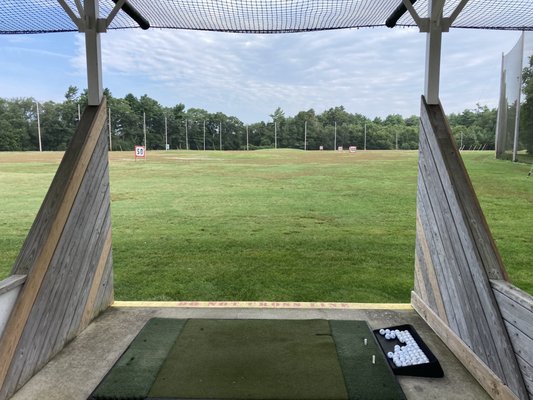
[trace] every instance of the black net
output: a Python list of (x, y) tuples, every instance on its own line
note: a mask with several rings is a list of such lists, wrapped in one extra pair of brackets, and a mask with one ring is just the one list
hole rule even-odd
[[(130, 0), (129, 2), (149, 21), (152, 27), (159, 28), (254, 33), (278, 33), (383, 26), (389, 16), (400, 3), (400, 0), (157, 0)], [(57, 0), (0, 0), (0, 34), (32, 33), (76, 31), (77, 29)], [(533, 30), (533, 0), (470, 0), (452, 27), (469, 28), (515, 30)], [(124, 12), (120, 12), (111, 24), (110, 29), (121, 29), (138, 27)], [(110, 0), (100, 0), (100, 17), (106, 17), (115, 4)], [(427, 17), (428, 0), (420, 0), (414, 4), (421, 17)], [(445, 7), (445, 16), (449, 15), (461, 0), (447, 0)], [(407, 12), (397, 23), (401, 26), (415, 26), (414, 22)], [(67, 4), (79, 15), (75, 0), (66, 0)]]

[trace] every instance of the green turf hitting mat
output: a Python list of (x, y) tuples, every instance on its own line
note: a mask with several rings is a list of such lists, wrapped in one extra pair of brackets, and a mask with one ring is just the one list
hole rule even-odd
[(289, 320), (244, 320), (198, 319), (183, 320), (155, 318), (149, 321), (101, 383), (88, 399), (95, 400), (126, 399), (148, 399), (301, 400), (406, 399), (365, 321)]

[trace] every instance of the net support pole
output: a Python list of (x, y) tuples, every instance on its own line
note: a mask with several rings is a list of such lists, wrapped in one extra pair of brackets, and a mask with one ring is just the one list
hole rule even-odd
[[(513, 148), (512, 157), (512, 161), (515, 162), (517, 161), (518, 148), (520, 124), (521, 93), (522, 87), (522, 74), (519, 74), (518, 80), (518, 84), (515, 119), (514, 130)], [(523, 31), (520, 39), (521, 43), (520, 56), (520, 61), (522, 62), (524, 54), (524, 49), (525, 35)], [(520, 67), (520, 71), (522, 71), (523, 64)]]
[(98, 31), (99, 7), (99, 0), (84, 0), (85, 18), (85, 33), (86, 53), (88, 88), (88, 105), (93, 106), (98, 106), (103, 98), (102, 63), (101, 60), (101, 52), (100, 35)]
[(430, 16), (426, 42), (426, 54), (425, 77), (425, 86), (424, 91), (426, 100), (428, 104), (439, 104), (439, 94), (440, 76), (441, 56), (442, 34), (443, 30), (442, 21), (443, 6), (445, 0), (428, 0), (429, 10), (429, 16)]
[(497, 158), (503, 154), (504, 150), (503, 146), (505, 123), (506, 119), (506, 115), (503, 114), (507, 112), (506, 101), (506, 77), (504, 65), (505, 57), (502, 51), (501, 65), (500, 84), (500, 95), (498, 107), (497, 120), (496, 124), (495, 145), (495, 152)]
[(58, 2), (79, 30), (85, 34), (86, 58), (88, 85), (88, 106), (98, 106), (103, 98), (102, 63), (101, 54), (100, 33), (105, 32), (120, 9), (121, 9), (144, 29), (148, 29), (150, 26), (149, 22), (138, 13), (138, 11), (125, 0), (112, 0), (116, 4), (106, 19), (99, 18), (99, 0), (84, 0), (82, 8), (80, 0), (74, 0), (79, 16), (72, 10), (69, 4), (64, 0), (58, 0)]
[(443, 13), (445, 0), (428, 0), (428, 18), (421, 18), (413, 6), (416, 0), (402, 0), (401, 4), (387, 20), (386, 25), (389, 27), (394, 27), (403, 14), (408, 11), (420, 30), (427, 33), (424, 94), (427, 103), (431, 105), (439, 104), (439, 95), (441, 56), (442, 32), (448, 32), (450, 27), (470, 0), (460, 0), (453, 11), (448, 17), (444, 17)]

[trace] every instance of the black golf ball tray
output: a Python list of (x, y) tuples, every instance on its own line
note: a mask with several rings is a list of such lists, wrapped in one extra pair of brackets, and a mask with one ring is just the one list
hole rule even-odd
[(431, 351), (418, 334), (413, 326), (408, 324), (382, 328), (381, 329), (387, 329), (391, 331), (399, 330), (400, 331), (408, 331), (418, 346), (422, 351), (429, 361), (421, 364), (404, 366), (397, 366), (392, 359), (387, 356), (387, 353), (394, 352), (395, 345), (404, 346), (406, 345), (400, 342), (397, 338), (391, 339), (387, 339), (380, 333), (380, 329), (377, 329), (373, 330), (374, 335), (381, 348), (388, 363), (395, 375), (401, 375), (425, 377), (439, 378), (445, 376), (438, 360)]

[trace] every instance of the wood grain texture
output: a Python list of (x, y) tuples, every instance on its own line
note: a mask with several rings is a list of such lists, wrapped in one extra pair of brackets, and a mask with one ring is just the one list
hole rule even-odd
[(530, 295), (517, 288), (508, 282), (499, 280), (492, 280), (491, 283), (493, 289), (510, 337), (524, 381), (530, 397), (533, 399), (533, 296)]
[(19, 382), (24, 382), (32, 376), (35, 369), (41, 366), (63, 346), (55, 343), (64, 343), (69, 323), (76, 314), (76, 303), (85, 296), (82, 278), (92, 269), (87, 254), (99, 250), (99, 246), (94, 238), (94, 232), (98, 232), (102, 223), (99, 221), (103, 202), (108, 185), (102, 185), (102, 179), (107, 168), (99, 165), (105, 154), (105, 137), (102, 136), (94, 152), (64, 228), (45, 276), (17, 350), (17, 354), (24, 354), (25, 363), (16, 363), (10, 373), (10, 380), (15, 379)]
[(455, 195), (453, 187), (450, 183), (443, 160), (439, 158), (440, 154), (437, 143), (431, 143), (432, 132), (423, 115), (421, 119), (424, 127), (420, 136), (420, 161), (423, 179), (426, 183), (429, 200), (435, 211), (436, 226), (439, 231), (441, 240), (446, 250), (446, 263), (442, 265), (442, 272), (448, 275), (448, 282), (453, 282), (457, 290), (457, 297), (451, 299), (457, 320), (462, 320), (466, 331), (458, 332), (460, 336), (470, 348), (493, 369), (498, 376), (503, 376), (505, 372), (490, 330), (495, 329), (496, 334), (503, 334), (505, 329), (501, 320), (499, 326), (493, 327), (491, 322), (496, 319), (491, 315), (487, 316), (488, 310), (480, 295), (484, 289), (478, 290), (478, 284), (474, 273), (479, 274), (480, 259), (475, 254), (471, 241), (468, 237), (461, 206)]
[(113, 255), (110, 251), (106, 265), (99, 287), (98, 292), (93, 310), (92, 319), (99, 315), (103, 311), (114, 303), (114, 297), (113, 274)]
[(414, 291), (411, 295), (411, 303), (413, 307), (421, 316), (474, 377), (493, 399), (498, 400), (515, 400), (520, 399), (476, 354), (465, 344), (463, 340), (452, 331), (422, 300)]
[(465, 166), (458, 150), (447, 120), (440, 105), (430, 105), (424, 104), (421, 119), (434, 134), (427, 137), (431, 139), (435, 138), (438, 142), (442, 157), (444, 158), (448, 177), (452, 180), (455, 188), (454, 192), (461, 203), (470, 232), (482, 258), (485, 271), (490, 279), (498, 279), (509, 280), (499, 252), (491, 233), (469, 177)]
[(522, 332), (523, 332), (533, 338), (533, 309), (525, 307), (514, 299), (510, 298), (495, 290), (495, 295), (501, 310), (502, 316), (506, 322), (512, 325)]
[(417, 221), (416, 225), (417, 233), (416, 254), (423, 259), (424, 270), (427, 274), (427, 278), (435, 304), (435, 308), (439, 317), (447, 323), (449, 323), (448, 321), (446, 308), (443, 301), (441, 291), (441, 285), (433, 264), (426, 237), (423, 229), (423, 225), (420, 219), (420, 215), (417, 211)]
[[(520, 368), (513, 348), (509, 330), (504, 321), (488, 277), (501, 279), (506, 276), (504, 268), (456, 146), (441, 106), (427, 105), (423, 98), (421, 110), (419, 158), (419, 173), (417, 199), (417, 262), (415, 266), (424, 270), (416, 273), (420, 280), (424, 277), (425, 292), (416, 294), (416, 299), (435, 315), (441, 324), (445, 325), (505, 386), (509, 387), (518, 398), (527, 398), (527, 392)], [(428, 297), (429, 292), (434, 298)]]
[(533, 398), (533, 369), (531, 365), (531, 360), (527, 360), (527, 361), (523, 359), (519, 356), (517, 356), (518, 363), (522, 372), (527, 390), (529, 395), (529, 399), (532, 400)]
[(14, 288), (20, 286), (24, 283), (26, 279), (26, 275), (12, 275), (1, 281), (0, 282), (0, 295), (4, 293), (8, 292)]
[[(445, 195), (443, 189), (438, 187), (436, 179), (430, 176), (435, 167), (426, 165), (426, 157), (421, 153), (419, 157), (420, 168), (419, 173), (419, 186), (417, 196), (421, 199), (417, 206), (420, 210), (421, 220), (428, 239), (428, 247), (438, 255), (438, 262), (434, 263), (437, 273), (442, 276), (442, 293), (447, 289), (449, 293), (445, 300), (448, 311), (448, 316), (453, 315), (454, 331), (462, 337), (468, 345), (474, 342), (475, 330), (464, 314), (473, 315), (469, 298), (470, 294), (461, 275), (460, 262), (465, 263), (461, 260), (462, 252), (456, 252), (453, 245), (456, 239), (450, 236), (448, 222), (451, 218), (451, 211), (446, 207), (442, 207), (440, 203)], [(457, 306), (460, 304), (465, 306)]]
[[(13, 268), (14, 273), (28, 272), (27, 279), (18, 298), (4, 333), (0, 339), (0, 400), (6, 399), (54, 356), (70, 340), (80, 331), (82, 323), (86, 325), (93, 316), (112, 303), (112, 291), (107, 288), (105, 296), (99, 297), (101, 284), (100, 280), (105, 280), (106, 287), (112, 281), (111, 248), (111, 224), (107, 143), (106, 104), (105, 99), (99, 107), (87, 107), (77, 130), (72, 139)], [(89, 308), (97, 306), (98, 312)]]
[(95, 273), (93, 277), (88, 296), (81, 317), (81, 321), (78, 325), (80, 329), (84, 329), (93, 318), (93, 312), (101, 284), (111, 251), (111, 229), (109, 228), (107, 232), (103, 250), (101, 252), (100, 258), (98, 261)]

